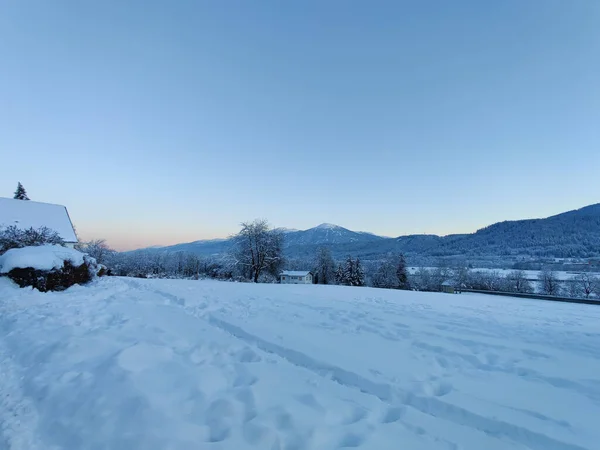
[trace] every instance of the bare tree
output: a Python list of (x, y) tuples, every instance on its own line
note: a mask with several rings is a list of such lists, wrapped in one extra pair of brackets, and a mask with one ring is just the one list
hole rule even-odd
[(452, 270), (447, 266), (445, 262), (440, 262), (438, 267), (435, 268), (431, 273), (431, 283), (430, 290), (435, 291), (441, 291), (444, 282), (452, 280)]
[(445, 266), (430, 269), (423, 267), (419, 267), (409, 278), (410, 286), (420, 291), (435, 291), (433, 292), (441, 291), (443, 282), (452, 279), (452, 274), (449, 268)]
[(336, 270), (335, 263), (332, 257), (331, 253), (329, 249), (325, 247), (320, 247), (317, 252), (315, 263), (315, 275), (316, 275), (318, 284), (332, 284), (335, 282), (336, 274), (335, 275)]
[(506, 289), (508, 292), (523, 293), (533, 293), (533, 286), (527, 278), (525, 272), (521, 270), (514, 270), (509, 273), (506, 277)]
[(111, 249), (108, 245), (104, 239), (97, 239), (86, 242), (80, 243), (78, 246), (79, 250), (90, 255), (91, 257), (95, 258), (98, 263), (101, 264), (107, 265), (111, 257), (115, 254), (115, 250)]
[(397, 261), (392, 255), (388, 255), (388, 257), (382, 261), (375, 272), (372, 277), (372, 282), (373, 286), (378, 288), (397, 289), (400, 285), (399, 281)]
[(588, 273), (582, 273), (577, 275), (573, 280), (575, 292), (583, 296), (588, 299), (591, 295), (596, 294), (600, 291), (600, 280), (595, 276)]
[(544, 294), (557, 296), (561, 294), (561, 288), (556, 272), (548, 268), (544, 268), (539, 274), (538, 276), (541, 287), (541, 292)]
[(482, 290), (494, 291), (498, 291), (502, 290), (503, 280), (501, 276), (499, 271), (495, 270), (491, 271), (476, 271), (471, 274), (471, 284), (473, 289)]
[(404, 256), (401, 254), (394, 254), (390, 253), (379, 263), (371, 278), (372, 286), (380, 288), (409, 290), (409, 284), (408, 273)]
[(234, 256), (236, 266), (240, 269), (245, 276), (255, 282), (259, 282), (259, 277), (264, 273), (269, 273), (276, 277), (283, 263), (282, 249), (283, 241), (283, 232), (271, 229), (267, 221), (263, 219), (258, 219), (250, 223), (246, 222), (241, 224), (242, 228), (240, 232), (233, 237), (234, 243), (233, 258)]
[(459, 266), (454, 268), (453, 273), (453, 279), (455, 283), (455, 289), (456, 287), (460, 293), (463, 289), (467, 289), (471, 288), (470, 285), (470, 281), (471, 275), (468, 267), (464, 266)]
[(409, 279), (410, 281), (410, 285), (414, 287), (417, 290), (421, 291), (425, 291), (430, 290), (431, 280), (431, 272), (427, 268), (423, 267), (418, 267), (414, 273), (410, 275)]

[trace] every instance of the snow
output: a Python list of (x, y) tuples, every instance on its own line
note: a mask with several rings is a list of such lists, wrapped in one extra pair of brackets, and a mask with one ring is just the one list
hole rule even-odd
[(5, 278), (0, 279), (0, 449), (75, 449), (278, 449), (463, 450), (593, 450), (600, 441), (600, 307), (470, 294), (457, 295), (314, 285), (261, 285), (207, 281), (145, 280), (108, 277), (63, 292), (42, 294), (17, 287)]
[(313, 228), (316, 229), (335, 230), (343, 229), (343, 228), (337, 225), (329, 223), (323, 223)]
[[(473, 268), (468, 270), (472, 273), (496, 273), (500, 276), (505, 277), (518, 269), (501, 269), (479, 268)], [(576, 275), (585, 272), (583, 272), (554, 271), (555, 277), (561, 281), (565, 281), (573, 279)], [(523, 272), (527, 280), (531, 281), (535, 281), (539, 280), (540, 271), (536, 270), (519, 270), (519, 272)], [(409, 274), (413, 275), (417, 273), (420, 267), (407, 267)], [(432, 271), (436, 270), (436, 267), (422, 267), (425, 269)]]
[(281, 227), (277, 227), (279, 228), (275, 228), (274, 231), (277, 231), (285, 234), (290, 233), (294, 233), (300, 231), (300, 230), (295, 228)]
[(86, 255), (76, 250), (58, 245), (45, 245), (41, 246), (27, 247), (16, 249), (10, 249), (0, 256), (0, 273), (7, 273), (16, 268), (33, 268), (39, 270), (49, 271), (53, 269), (57, 269), (63, 266), (64, 261), (69, 261), (75, 266), (80, 266), (84, 261)]
[(65, 206), (38, 202), (12, 199), (0, 197), (0, 227), (16, 226), (20, 229), (24, 229), (46, 227), (57, 232), (64, 241), (70, 243), (76, 243), (77, 239), (72, 224)]
[(312, 272), (308, 271), (285, 271), (281, 272), (281, 275), (288, 276), (306, 276), (310, 274)]

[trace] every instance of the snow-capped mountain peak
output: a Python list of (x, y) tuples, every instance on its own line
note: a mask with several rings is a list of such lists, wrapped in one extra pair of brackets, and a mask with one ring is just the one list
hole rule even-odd
[(323, 223), (319, 225), (313, 228), (316, 228), (314, 229), (327, 230), (339, 229), (344, 228), (337, 225), (329, 223)]
[(282, 227), (279, 227), (274, 229), (274, 231), (277, 231), (283, 233), (283, 234), (296, 232), (300, 230), (293, 228)]

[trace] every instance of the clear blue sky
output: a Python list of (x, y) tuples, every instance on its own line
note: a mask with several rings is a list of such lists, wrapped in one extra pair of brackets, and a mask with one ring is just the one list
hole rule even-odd
[(498, 220), (546, 216), (600, 201), (600, 0), (308, 1), (149, 1), (7, 0), (0, 3), (0, 196), (10, 196), (20, 180), (34, 200), (66, 204), (82, 238), (104, 238), (120, 249), (226, 236), (238, 230), (238, 222), (264, 216), (275, 226), (307, 228), (325, 221), (385, 235), (469, 232)]

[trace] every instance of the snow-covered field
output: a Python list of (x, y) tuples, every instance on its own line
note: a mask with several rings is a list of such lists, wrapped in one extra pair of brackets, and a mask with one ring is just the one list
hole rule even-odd
[(6, 279), (0, 279), (0, 450), (105, 449), (323, 450), (340, 448), (434, 450), (493, 450), (506, 449), (571, 450), (600, 448), (600, 307), (468, 294), (456, 295), (308, 285), (257, 285), (213, 282), (104, 278), (91, 285), (48, 294), (18, 289)]

